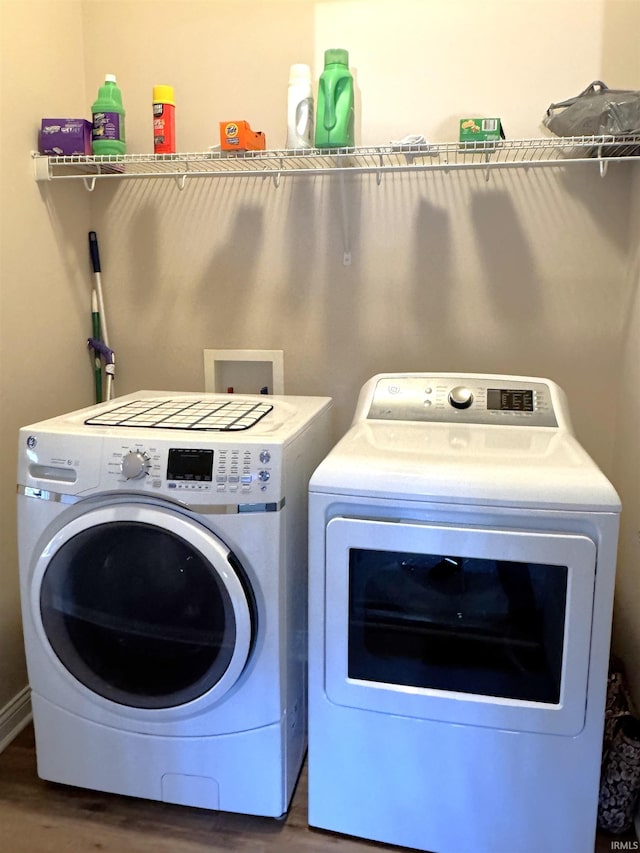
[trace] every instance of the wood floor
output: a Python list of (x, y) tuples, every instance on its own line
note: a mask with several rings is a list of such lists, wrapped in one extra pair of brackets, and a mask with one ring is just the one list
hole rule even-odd
[[(29, 725), (0, 756), (0, 853), (149, 853), (315, 853), (394, 853), (404, 848), (364, 841), (309, 828), (307, 824), (306, 795), (306, 769), (302, 772), (288, 816), (283, 821), (215, 812), (95, 792), (45, 782), (37, 778), (33, 730)], [(636, 850), (634, 834), (616, 837), (599, 836), (594, 853), (608, 853), (613, 850)], [(568, 849), (565, 853), (591, 853)], [(629, 846), (617, 846), (624, 841)]]

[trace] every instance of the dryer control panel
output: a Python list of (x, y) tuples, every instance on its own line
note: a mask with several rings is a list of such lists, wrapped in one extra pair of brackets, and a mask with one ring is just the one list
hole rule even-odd
[(402, 421), (508, 425), (523, 426), (558, 427), (551, 383), (519, 377), (436, 374), (408, 374), (404, 375), (379, 375), (364, 386), (354, 420), (391, 420)]

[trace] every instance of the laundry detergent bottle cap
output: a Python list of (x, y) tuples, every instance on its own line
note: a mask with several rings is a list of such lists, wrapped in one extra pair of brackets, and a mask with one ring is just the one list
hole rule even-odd
[(314, 107), (310, 66), (305, 64), (295, 64), (290, 67), (287, 103), (287, 132), (286, 149), (308, 149), (313, 147), (313, 139)]
[(93, 126), (92, 135), (92, 150), (95, 155), (120, 155), (126, 153), (125, 116), (121, 91), (117, 85), (116, 75), (106, 74), (104, 83), (99, 89), (97, 98), (92, 107)]
[(353, 78), (348, 66), (349, 58), (348, 50), (343, 49), (331, 49), (324, 51), (325, 67), (319, 79), (315, 137), (315, 145), (319, 148), (341, 148), (354, 146), (354, 85)]
[(325, 66), (335, 64), (341, 64), (348, 68), (349, 62), (349, 54), (347, 50), (343, 49), (329, 49), (325, 51), (324, 58)]
[(289, 77), (289, 84), (305, 83), (311, 85), (311, 70), (309, 65), (298, 63), (290, 66)]

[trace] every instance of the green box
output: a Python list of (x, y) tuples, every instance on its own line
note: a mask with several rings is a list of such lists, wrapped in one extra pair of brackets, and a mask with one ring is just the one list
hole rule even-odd
[(465, 118), (460, 120), (460, 134), (459, 138), (460, 142), (477, 142), (496, 141), (504, 137), (500, 118)]

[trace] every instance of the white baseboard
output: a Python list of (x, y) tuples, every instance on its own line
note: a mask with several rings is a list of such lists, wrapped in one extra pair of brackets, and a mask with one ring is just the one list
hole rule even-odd
[(25, 687), (9, 702), (4, 707), (0, 709), (0, 751), (1, 753), (31, 720), (32, 716), (30, 697), (30, 687)]

